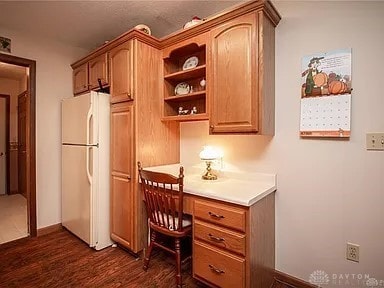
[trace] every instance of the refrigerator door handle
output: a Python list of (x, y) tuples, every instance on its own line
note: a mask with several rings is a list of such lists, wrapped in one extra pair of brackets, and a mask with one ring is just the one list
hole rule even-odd
[(87, 126), (86, 137), (87, 145), (92, 144), (90, 138), (91, 128), (92, 130), (91, 123), (93, 114), (92, 113), (92, 105), (91, 105), (87, 113)]
[(90, 160), (90, 152), (92, 148), (92, 146), (88, 146), (87, 148), (86, 146), (86, 172), (88, 181), (91, 186), (92, 184), (92, 176), (90, 170), (90, 165), (91, 167)]

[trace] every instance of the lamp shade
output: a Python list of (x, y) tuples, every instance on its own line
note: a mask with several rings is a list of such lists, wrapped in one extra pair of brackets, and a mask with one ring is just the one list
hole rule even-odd
[(199, 156), (201, 160), (214, 160), (221, 157), (221, 153), (215, 148), (211, 146), (204, 146), (204, 149), (200, 152)]

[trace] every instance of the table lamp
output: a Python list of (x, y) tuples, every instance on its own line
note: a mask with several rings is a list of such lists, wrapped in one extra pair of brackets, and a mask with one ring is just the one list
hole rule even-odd
[(217, 178), (217, 176), (211, 172), (211, 165), (213, 160), (220, 158), (220, 153), (218, 150), (211, 146), (204, 146), (204, 149), (200, 152), (199, 156), (201, 160), (205, 161), (207, 166), (206, 169), (206, 171), (204, 175), (202, 175), (202, 179), (207, 180), (216, 180)]

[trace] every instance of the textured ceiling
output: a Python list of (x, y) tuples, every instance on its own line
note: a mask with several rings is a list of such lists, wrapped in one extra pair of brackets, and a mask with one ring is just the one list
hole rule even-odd
[[(160, 38), (170, 34), (182, 28), (184, 24), (195, 16), (205, 18), (245, 1), (244, 0), (198, 1), (185, 0), (173, 1), (66, 1), (51, 1), (0, 1), (0, 27), (39, 38), (53, 39), (56, 41), (63, 42), (71, 46), (80, 47), (90, 51), (100, 46), (106, 41), (110, 40), (131, 29), (138, 24), (144, 24), (150, 27), (153, 36)], [(12, 69), (12, 66), (0, 66), (0, 77), (20, 78), (21, 69)], [(4, 37), (9, 35), (0, 35)]]
[(182, 1), (0, 1), (0, 26), (13, 31), (18, 31), (39, 37), (52, 38), (70, 45), (91, 50), (129, 30), (138, 24), (145, 24), (150, 27), (153, 36), (160, 38), (182, 28), (184, 24), (194, 16), (204, 18), (244, 1), (189, 1)]

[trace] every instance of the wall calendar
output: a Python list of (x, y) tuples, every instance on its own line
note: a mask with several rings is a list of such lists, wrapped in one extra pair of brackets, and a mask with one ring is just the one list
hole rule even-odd
[(352, 85), (351, 70), (351, 49), (342, 49), (325, 53), (320, 53), (303, 57), (302, 64), (301, 108), (300, 131), (300, 136), (305, 137), (350, 138), (351, 98)]

